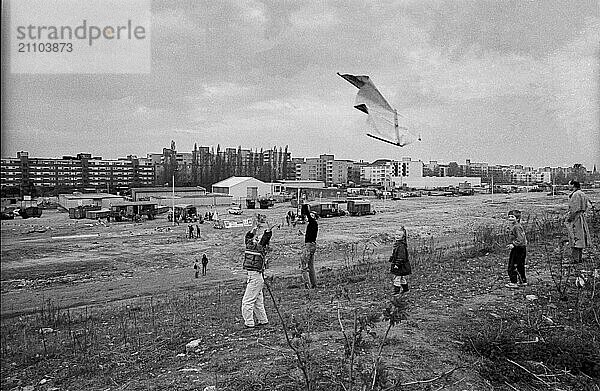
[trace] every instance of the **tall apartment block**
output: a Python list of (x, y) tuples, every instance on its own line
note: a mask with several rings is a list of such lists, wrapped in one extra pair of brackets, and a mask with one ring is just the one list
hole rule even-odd
[(336, 160), (332, 154), (323, 154), (316, 158), (293, 158), (292, 163), (295, 168), (295, 180), (315, 180), (324, 182), (326, 187), (330, 187), (338, 185), (346, 185), (352, 176), (352, 172), (353, 162), (348, 160)]
[(41, 188), (54, 188), (58, 187), (75, 188), (111, 189), (117, 187), (134, 187), (155, 185), (155, 167), (149, 159), (141, 158), (132, 155), (114, 160), (104, 160), (100, 157), (94, 157), (90, 154), (81, 153), (74, 156), (64, 156), (60, 158), (30, 158), (27, 152), (18, 152), (16, 158), (3, 158), (0, 162), (0, 181), (3, 188), (11, 187), (18, 188), (21, 193), (29, 193), (34, 187)]

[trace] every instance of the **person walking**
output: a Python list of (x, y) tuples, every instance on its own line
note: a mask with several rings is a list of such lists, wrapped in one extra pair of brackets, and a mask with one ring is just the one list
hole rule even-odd
[(208, 263), (209, 262), (207, 257), (206, 254), (203, 254), (202, 261), (202, 275), (205, 276), (206, 276), (207, 267)]
[(585, 193), (581, 189), (581, 184), (577, 181), (573, 180), (569, 182), (572, 192), (569, 196), (568, 211), (566, 218), (565, 224), (569, 236), (569, 240), (572, 251), (572, 258), (574, 263), (582, 263), (582, 257), (583, 249), (591, 245), (591, 236), (585, 214), (591, 202)]
[(407, 237), (405, 228), (401, 227), (399, 235), (394, 244), (392, 254), (389, 260), (391, 264), (390, 272), (395, 276), (393, 282), (393, 295), (398, 295), (409, 291), (407, 276), (413, 273), (412, 272), (407, 246)]
[[(268, 224), (259, 242), (257, 239), (257, 231), (259, 226), (257, 224), (252, 230), (246, 233), (245, 238), (245, 247), (243, 267), (247, 272), (247, 283), (245, 292), (242, 299), (241, 308), (242, 315), (244, 322), (246, 328), (253, 328), (257, 325), (262, 326), (268, 324), (268, 319), (265, 311), (263, 290), (264, 284), (264, 277), (263, 273), (266, 266), (266, 254), (270, 240), (272, 236), (272, 231)], [(257, 322), (254, 321), (256, 316)]]
[(521, 211), (517, 210), (512, 210), (508, 212), (508, 219), (510, 224), (509, 243), (507, 247), (510, 251), (508, 265), (508, 273), (510, 282), (505, 286), (509, 288), (516, 288), (527, 285), (527, 279), (525, 273), (525, 265), (527, 240), (524, 229), (520, 223), (521, 217)]
[(196, 238), (201, 238), (201, 232), (200, 228), (198, 224), (196, 224)]
[(318, 232), (318, 223), (316, 219), (316, 215), (310, 211), (310, 208), (308, 204), (303, 204), (301, 211), (302, 216), (306, 218), (308, 222), (305, 234), (305, 242), (300, 265), (302, 277), (305, 287), (314, 289), (317, 288), (317, 283), (314, 265), (314, 256), (316, 252), (316, 243)]

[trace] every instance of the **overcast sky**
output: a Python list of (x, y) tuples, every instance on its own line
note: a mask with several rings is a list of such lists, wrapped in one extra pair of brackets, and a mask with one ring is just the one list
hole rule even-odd
[[(152, 6), (152, 73), (148, 75), (24, 75), (3, 73), (2, 157), (15, 156), (18, 150), (30, 151), (30, 156), (51, 157), (87, 152), (107, 158), (161, 151), (174, 139), (179, 152), (191, 152), (194, 144), (226, 147), (265, 148), (288, 145), (293, 157), (311, 157), (330, 152), (338, 158), (372, 161), (378, 158), (436, 160), (442, 162), (465, 161), (542, 166), (600, 165), (600, 101), (599, 97), (600, 21), (598, 1), (500, 1), (340, 1), (153, 1)], [(357, 89), (337, 76), (336, 72), (370, 76), (381, 91), (423, 140), (400, 149), (366, 137), (366, 116), (353, 108)]]

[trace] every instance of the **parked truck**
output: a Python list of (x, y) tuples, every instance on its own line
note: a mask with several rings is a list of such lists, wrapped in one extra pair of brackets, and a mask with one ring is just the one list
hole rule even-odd
[(474, 194), (474, 190), (469, 182), (463, 182), (459, 184), (457, 192), (460, 195), (472, 195)]

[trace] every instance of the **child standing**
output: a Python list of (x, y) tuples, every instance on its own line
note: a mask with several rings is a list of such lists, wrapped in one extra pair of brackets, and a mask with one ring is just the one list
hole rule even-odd
[(195, 274), (195, 278), (199, 278), (199, 274), (200, 270), (199, 268), (198, 261), (199, 260), (195, 259), (194, 266)]
[(393, 294), (396, 295), (409, 291), (408, 282), (406, 277), (412, 273), (411, 266), (409, 260), (407, 245), (406, 230), (403, 226), (399, 232), (399, 236), (394, 243), (393, 252), (388, 261), (392, 263), (390, 271), (395, 276), (393, 282), (394, 289)]
[(524, 229), (520, 223), (521, 215), (521, 211), (517, 210), (512, 210), (508, 212), (508, 218), (510, 226), (509, 241), (507, 247), (510, 251), (508, 266), (508, 274), (511, 282), (505, 285), (510, 288), (516, 288), (527, 285), (527, 280), (525, 274), (525, 266), (527, 241)]

